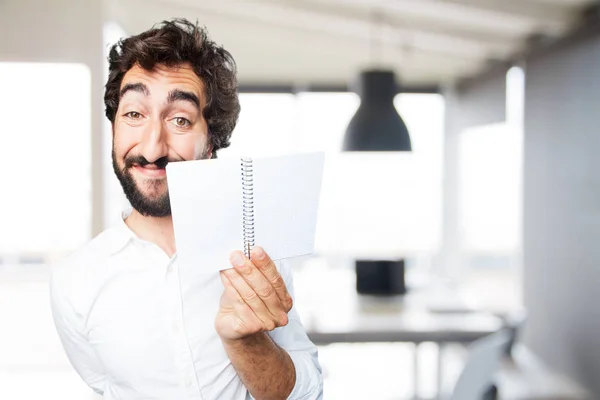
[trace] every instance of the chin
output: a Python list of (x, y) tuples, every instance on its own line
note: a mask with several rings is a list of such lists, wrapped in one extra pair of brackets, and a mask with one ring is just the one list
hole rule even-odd
[(155, 191), (151, 192), (138, 190), (138, 194), (129, 200), (132, 206), (142, 215), (152, 217), (165, 217), (171, 215), (168, 193), (166, 190), (158, 192)]
[(165, 179), (157, 178), (136, 178), (136, 185), (139, 191), (145, 195), (150, 197), (158, 197), (166, 194), (168, 190), (167, 183)]
[(160, 191), (150, 190), (140, 191), (140, 192), (143, 196), (147, 202), (158, 202), (165, 197), (168, 196), (168, 192), (166, 189)]

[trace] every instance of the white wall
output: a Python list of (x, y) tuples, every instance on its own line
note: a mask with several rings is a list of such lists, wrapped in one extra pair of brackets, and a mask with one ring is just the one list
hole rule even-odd
[(539, 354), (551, 365), (565, 371), (594, 390), (596, 397), (600, 396), (600, 310), (599, 302), (600, 282), (600, 32), (597, 28), (593, 36), (528, 61), (526, 67), (524, 165), (524, 302), (530, 313), (525, 339), (530, 347)]

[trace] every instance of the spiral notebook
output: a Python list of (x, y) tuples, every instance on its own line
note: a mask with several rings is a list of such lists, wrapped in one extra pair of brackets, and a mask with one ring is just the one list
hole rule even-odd
[(212, 272), (232, 267), (228, 258), (232, 250), (243, 250), (248, 256), (253, 246), (258, 245), (263, 247), (273, 260), (277, 260), (309, 254), (314, 251), (314, 241), (324, 161), (324, 153), (307, 153), (272, 157), (203, 160), (172, 163), (167, 165), (167, 176), (179, 265), (184, 268), (188, 267), (200, 272)]

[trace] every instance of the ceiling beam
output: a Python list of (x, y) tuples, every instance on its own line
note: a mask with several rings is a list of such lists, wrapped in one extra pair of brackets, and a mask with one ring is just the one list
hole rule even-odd
[(568, 15), (572, 8), (554, 4), (536, 4), (528, 0), (517, 0), (513, 1), (499, 0), (337, 0), (322, 0), (321, 3), (332, 6), (367, 10), (378, 9), (384, 12), (403, 15), (407, 18), (419, 19), (426, 23), (438, 23), (450, 26), (514, 36), (518, 35), (522, 36), (530, 34), (532, 29), (541, 29), (548, 34), (560, 34), (568, 24)]
[(168, 4), (177, 4), (194, 8), (199, 11), (217, 13), (221, 15), (247, 19), (259, 23), (267, 23), (288, 29), (292, 28), (309, 30), (326, 34), (366, 40), (371, 40), (375, 43), (396, 46), (406, 46), (416, 49), (421, 49), (433, 52), (438, 51), (448, 55), (453, 54), (458, 57), (472, 57), (477, 59), (496, 58), (502, 58), (515, 51), (514, 43), (510, 41), (497, 41), (491, 42), (471, 36), (458, 36), (447, 33), (429, 32), (426, 28), (414, 26), (409, 28), (385, 23), (378, 29), (374, 29), (375, 24), (368, 19), (364, 19), (294, 7), (275, 2), (256, 2), (248, 3), (236, 2), (235, 5), (227, 2), (193, 2), (189, 0), (170, 0)]
[[(540, 4), (528, 0), (512, 1), (498, 0), (442, 0), (443, 3), (476, 10), (494, 15), (498, 18), (514, 17), (527, 19), (533, 25), (551, 30), (557, 30), (562, 31), (569, 23), (575, 15), (575, 11), (571, 8), (554, 4)], [(430, 2), (433, 0), (426, 0)]]
[[(285, 84), (271, 84), (249, 83), (239, 85), (238, 91), (241, 93), (291, 93), (293, 94), (301, 92), (353, 92), (349, 85), (339, 84), (332, 84), (328, 85), (320, 84), (303, 85)], [(437, 94), (441, 93), (440, 87), (436, 85), (403, 85), (399, 87), (399, 93), (420, 93)]]
[[(366, 67), (375, 65), (394, 68), (399, 74), (412, 77), (427, 76), (437, 76), (436, 80), (416, 78), (418, 82), (435, 83), (439, 81), (447, 81), (457, 74), (466, 74), (477, 69), (486, 59), (479, 55), (459, 55), (445, 49), (431, 50), (412, 48), (397, 48), (387, 45), (383, 59), (373, 60), (369, 55), (370, 38), (362, 37), (352, 40), (340, 35), (324, 35), (320, 32), (303, 29), (286, 29), (272, 30), (272, 26), (281, 27), (272, 22), (261, 23), (252, 18), (234, 16), (170, 1), (155, 1), (129, 0), (120, 1), (110, 17), (121, 23), (128, 33), (135, 34), (147, 29), (152, 25), (164, 19), (164, 8), (168, 5), (170, 14), (188, 18), (193, 21), (202, 16), (199, 22), (210, 27), (214, 37), (236, 55), (236, 59), (241, 68), (240, 75), (253, 81), (258, 67), (262, 61), (256, 58), (257, 51), (262, 51), (275, 62), (278, 68), (282, 68), (283, 73), (299, 73), (302, 77), (302, 68), (306, 68), (307, 75), (314, 75), (313, 64), (303, 67), (299, 63), (305, 63), (310, 60), (320, 59), (328, 66), (337, 63), (343, 65), (340, 72), (350, 65), (354, 71)], [(293, 68), (286, 68), (279, 60), (294, 59)], [(345, 82), (347, 78), (345, 73), (337, 76), (341, 82)], [(247, 32), (253, 30), (251, 35), (240, 35), (239, 32)], [(135, 12), (143, 5), (144, 14)], [(273, 80), (281, 81), (276, 77), (274, 73)]]
[[(169, 16), (178, 15), (207, 24), (224, 45), (238, 54), (244, 73), (240, 73), (241, 82), (261, 84), (265, 79), (272, 83), (290, 84), (323, 82), (344, 85), (355, 70), (372, 65), (392, 66), (402, 76), (410, 77), (407, 82), (444, 83), (485, 70), (489, 60), (510, 60), (527, 46), (525, 38), (536, 29), (528, 19), (536, 8), (517, 8), (514, 4), (501, 6), (499, 10), (493, 7), (499, 0), (322, 0), (271, 0), (206, 2), (193, 0), (106, 0), (113, 5), (110, 12), (116, 20), (123, 22), (129, 33), (136, 33)], [(473, 25), (459, 23), (466, 12), (470, 18), (493, 15), (495, 19), (516, 18), (522, 28), (513, 30), (492, 29), (486, 32), (486, 27), (491, 21), (479, 21)], [(270, 70), (255, 57), (258, 50), (274, 60)], [(376, 24), (369, 9), (373, 4), (378, 5), (382, 23)], [(305, 60), (321, 60), (320, 69), (315, 65), (302, 66)], [(379, 59), (368, 53), (379, 49)], [(439, 8), (440, 3), (448, 13), (449, 19)], [(402, 7), (412, 7), (410, 12), (404, 12)], [(145, 13), (136, 12), (141, 6)], [(318, 77), (322, 70), (323, 81)]]
[(382, 23), (398, 28), (424, 31), (435, 34), (454, 37), (462, 39), (473, 39), (497, 46), (508, 46), (513, 43), (515, 39), (520, 39), (523, 35), (504, 34), (471, 27), (467, 25), (447, 24), (442, 18), (433, 22), (429, 19), (419, 19), (408, 13), (400, 12), (391, 12), (383, 6), (373, 6), (384, 2), (368, 2), (357, 8), (352, 0), (348, 3), (344, 2), (337, 4), (337, 0), (304, 0), (291, 2), (287, 0), (264, 0), (265, 2), (285, 4), (292, 9), (309, 9), (315, 12), (354, 19), (358, 19), (371, 24)]

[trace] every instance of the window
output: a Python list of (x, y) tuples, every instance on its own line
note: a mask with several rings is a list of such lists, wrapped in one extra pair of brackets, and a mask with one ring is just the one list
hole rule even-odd
[(522, 304), (521, 271), (522, 178), (524, 74), (522, 69), (515, 67), (508, 71), (507, 78), (506, 122), (473, 128), (463, 131), (459, 138), (459, 199), (460, 249), (462, 264), (466, 267), (459, 278), (466, 293), (479, 301), (480, 305), (493, 311), (504, 312), (519, 308)]
[(522, 69), (515, 67), (507, 73), (507, 111), (506, 122), (472, 128), (461, 133), (459, 140), (459, 175), (461, 238), (463, 251), (472, 254), (486, 255), (513, 256), (520, 251), (521, 237), (521, 204), (523, 125), (524, 75)]
[(290, 152), (294, 150), (293, 142), (294, 136), (295, 109), (296, 99), (292, 94), (240, 94), (241, 111), (238, 123), (232, 135), (231, 146), (218, 152), (219, 157), (230, 157), (246, 155), (263, 156)]
[(508, 124), (503, 123), (469, 130), (462, 133), (460, 139), (460, 208), (463, 250), (470, 253), (511, 254), (518, 250), (520, 235), (520, 199), (519, 186), (521, 171), (521, 136), (517, 130), (511, 128)]
[(0, 258), (16, 257), (15, 261), (35, 258), (41, 261), (55, 254), (73, 250), (90, 239), (91, 209), (91, 173), (90, 152), (91, 118), (90, 71), (85, 65), (76, 64), (15, 63), (0, 63), (0, 118), (3, 124), (3, 133), (0, 139), (0, 157), (8, 170), (4, 175), (0, 215)]

